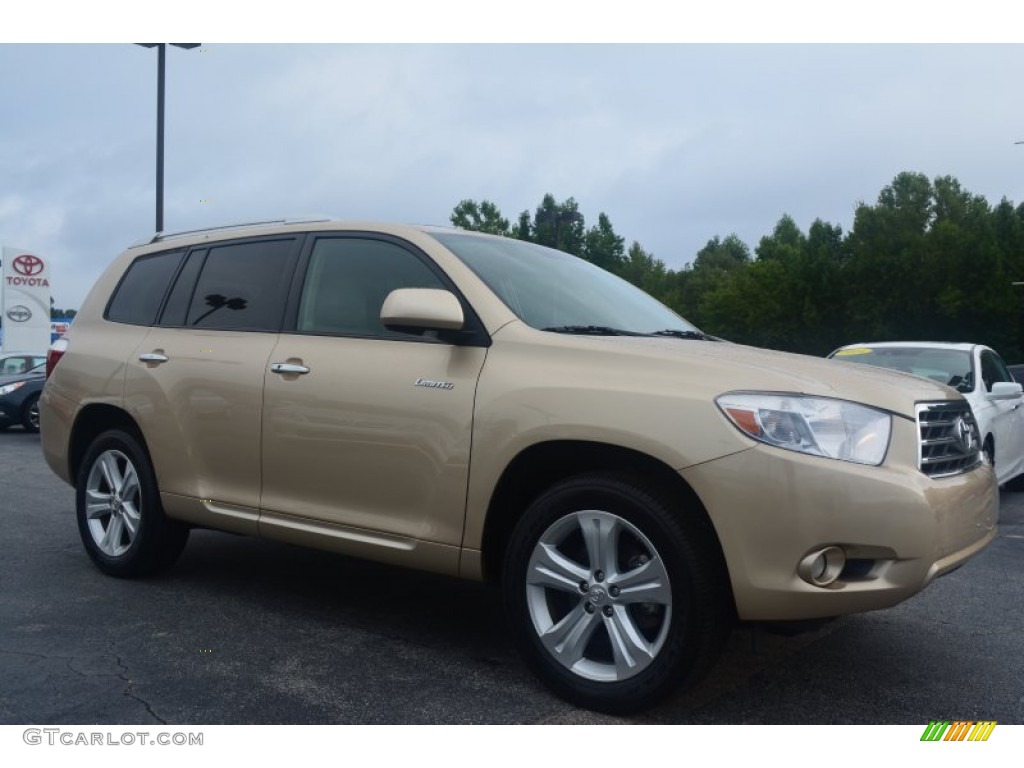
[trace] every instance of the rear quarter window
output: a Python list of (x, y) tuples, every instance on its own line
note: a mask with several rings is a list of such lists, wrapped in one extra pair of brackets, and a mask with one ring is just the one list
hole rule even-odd
[(109, 321), (138, 325), (152, 325), (171, 281), (180, 263), (184, 250), (142, 256), (131, 263), (114, 292), (104, 316)]

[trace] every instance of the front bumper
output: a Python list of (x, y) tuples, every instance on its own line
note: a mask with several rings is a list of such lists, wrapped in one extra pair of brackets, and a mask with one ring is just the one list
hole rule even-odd
[[(891, 607), (921, 590), (935, 578), (952, 570), (980, 551), (995, 538), (999, 499), (994, 473), (987, 464), (965, 474), (939, 479), (928, 478), (913, 465), (903, 465), (891, 460), (875, 468), (758, 445), (749, 450), (680, 471), (704, 503), (718, 534), (730, 575), (738, 616), (745, 620), (784, 620), (826, 617)], [(811, 553), (833, 545), (843, 550), (848, 567), (828, 586), (816, 586), (798, 573), (799, 563)], [(914, 426), (908, 423), (895, 427), (889, 456), (916, 456)]]
[(0, 427), (7, 427), (21, 423), (22, 401), (20, 397), (16, 402), (13, 395), (9, 396), (0, 397)]

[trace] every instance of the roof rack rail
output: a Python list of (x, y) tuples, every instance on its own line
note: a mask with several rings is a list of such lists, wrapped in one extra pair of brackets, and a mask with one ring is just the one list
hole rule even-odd
[(317, 215), (313, 216), (295, 217), (239, 223), (170, 232), (157, 232), (151, 237), (145, 237), (131, 244), (131, 248), (139, 247), (171, 239), (209, 232), (216, 232), (265, 225), (284, 225), (319, 222), (333, 220), (333, 217), (325, 215)]

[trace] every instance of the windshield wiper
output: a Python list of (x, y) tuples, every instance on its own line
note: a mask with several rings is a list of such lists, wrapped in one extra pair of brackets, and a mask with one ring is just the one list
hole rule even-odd
[(606, 326), (592, 325), (565, 325), (567, 326), (548, 327), (541, 329), (545, 331), (569, 334), (580, 335), (621, 336), (645, 336), (646, 334), (624, 330)]
[(670, 329), (666, 329), (653, 332), (649, 335), (656, 336), (667, 336), (684, 339), (712, 341), (718, 341), (719, 339), (695, 330)]

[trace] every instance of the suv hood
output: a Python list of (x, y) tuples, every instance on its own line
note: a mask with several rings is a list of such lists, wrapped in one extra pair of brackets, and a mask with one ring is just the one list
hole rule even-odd
[(731, 391), (755, 391), (788, 392), (836, 398), (865, 404), (915, 418), (914, 404), (924, 401), (963, 400), (962, 395), (951, 388), (910, 374), (875, 367), (724, 342), (679, 339), (668, 337), (578, 336), (535, 331), (566, 355), (571, 349), (593, 359), (586, 362), (596, 368), (627, 366), (634, 376), (661, 378), (669, 374), (689, 391), (704, 390), (712, 397)]

